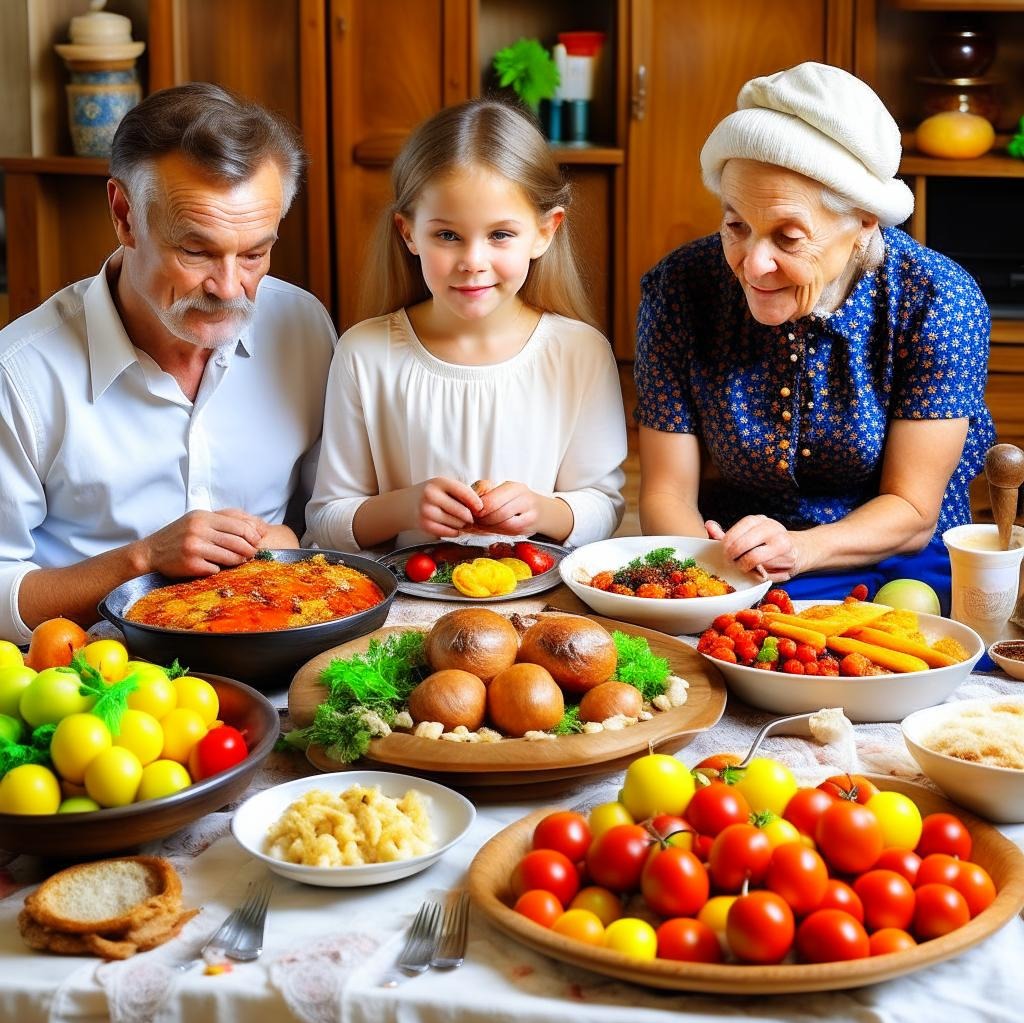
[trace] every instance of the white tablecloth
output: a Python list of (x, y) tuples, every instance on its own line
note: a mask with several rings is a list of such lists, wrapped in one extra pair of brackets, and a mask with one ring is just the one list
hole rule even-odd
[[(94, 959), (53, 956), (30, 951), (23, 945), (15, 922), (29, 883), (41, 878), (46, 865), (27, 857), (15, 859), (0, 877), (0, 930), (0, 1019), (28, 1023), (39, 1021), (142, 1021), (146, 1023), (303, 1020), (309, 1023), (437, 1023), (515, 1020), (527, 1023), (635, 1023), (718, 1019), (874, 1021), (918, 1023), (930, 1020), (1005, 1023), (1024, 1019), (1024, 924), (1019, 917), (978, 947), (953, 960), (883, 984), (851, 991), (781, 996), (717, 996), (661, 992), (622, 983), (557, 962), (530, 951), (478, 919), (472, 919), (466, 965), (454, 972), (429, 972), (390, 990), (377, 985), (381, 976), (393, 963), (410, 917), (425, 897), (459, 886), (476, 851), (492, 834), (551, 800), (481, 805), (469, 836), (428, 871), (388, 885), (362, 889), (313, 888), (277, 878), (268, 921), (264, 954), (256, 964), (236, 964), (230, 973), (209, 977), (198, 967), (183, 973), (166, 965), (199, 947), (240, 899), (249, 880), (263, 875), (265, 867), (247, 857), (229, 833), (231, 807), (146, 850), (170, 856), (182, 875), (186, 904), (203, 908), (179, 938), (161, 948), (120, 963), (100, 964)], [(769, 715), (731, 701), (722, 722), (676, 755), (688, 765), (722, 749), (743, 752)], [(856, 726), (857, 752), (863, 767), (922, 781), (903, 745), (897, 724)], [(803, 777), (822, 776), (836, 752), (802, 739), (775, 736), (766, 742), (765, 753), (786, 761)], [(559, 804), (583, 809), (614, 798), (620, 779), (612, 776), (582, 781), (562, 794)], [(973, 675), (953, 697), (959, 699), (995, 692), (1019, 692), (1019, 686), (1002, 675)], [(273, 754), (256, 784), (263, 787), (305, 770), (292, 754)], [(446, 608), (419, 602), (398, 603), (390, 621), (428, 621)], [(1024, 846), (1024, 825), (1003, 830)]]

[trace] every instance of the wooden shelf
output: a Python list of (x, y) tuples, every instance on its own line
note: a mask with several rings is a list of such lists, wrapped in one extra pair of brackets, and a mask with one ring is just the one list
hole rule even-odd
[(109, 173), (107, 159), (69, 156), (49, 156), (39, 157), (21, 156), (19, 157), (0, 157), (0, 168), (7, 173), (21, 173), (62, 175), (66, 174), (99, 176), (106, 177)]
[(887, 0), (888, 6), (897, 9), (911, 11), (958, 12), (962, 13), (989, 12), (1024, 12), (1024, 0)]
[(909, 176), (960, 177), (1024, 177), (1024, 160), (1016, 159), (1003, 152), (992, 152), (974, 159), (944, 159), (925, 156), (917, 153), (905, 151), (900, 167), (900, 173)]
[(624, 163), (624, 150), (619, 148), (588, 145), (579, 146), (565, 145), (552, 145), (552, 151), (559, 163), (563, 165), (578, 165), (582, 164), (603, 165), (620, 165)]
[(1014, 319), (993, 319), (991, 330), (991, 339), (993, 343), (1018, 344), (1024, 343), (1024, 320)]

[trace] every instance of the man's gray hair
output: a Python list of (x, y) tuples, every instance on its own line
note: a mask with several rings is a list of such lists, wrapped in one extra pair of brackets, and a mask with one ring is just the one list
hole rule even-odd
[(146, 224), (149, 208), (156, 195), (152, 161), (171, 152), (180, 153), (215, 179), (229, 185), (247, 181), (270, 159), (280, 170), (283, 188), (283, 215), (287, 211), (297, 191), (306, 162), (298, 131), (282, 116), (212, 83), (195, 82), (154, 92), (125, 116), (114, 135), (109, 173), (126, 187), (130, 202)]

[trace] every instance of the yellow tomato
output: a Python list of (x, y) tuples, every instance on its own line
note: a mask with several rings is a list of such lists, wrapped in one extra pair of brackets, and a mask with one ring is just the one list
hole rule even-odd
[(622, 789), (619, 798), (636, 821), (663, 813), (679, 815), (685, 810), (694, 792), (695, 782), (688, 768), (674, 757), (662, 754), (649, 754), (633, 761), (627, 769)]
[(156, 718), (146, 712), (129, 708), (122, 714), (119, 733), (113, 740), (114, 744), (128, 749), (136, 755), (143, 767), (158, 758), (163, 750), (164, 738), (162, 726)]
[(45, 724), (55, 724), (70, 714), (87, 712), (95, 701), (95, 697), (83, 696), (79, 692), (82, 682), (78, 674), (70, 669), (54, 667), (39, 672), (23, 690), (19, 700), (19, 714), (32, 729)]
[(128, 660), (128, 653), (125, 647), (115, 640), (108, 639), (95, 641), (86, 645), (82, 650), (83, 655), (88, 663), (99, 672), (101, 676), (106, 682), (110, 683), (119, 681), (125, 677)]
[(26, 666), (10, 665), (6, 667), (0, 667), (0, 713), (15, 717), (20, 717), (19, 707), (21, 695), (25, 689), (36, 676), (36, 671)]
[(144, 766), (137, 795), (138, 801), (160, 798), (173, 794), (189, 786), (191, 782), (188, 772), (181, 764), (171, 760), (161, 759)]
[(755, 814), (768, 809), (781, 818), (789, 800), (796, 791), (798, 786), (792, 774), (786, 766), (776, 761), (766, 758), (754, 758), (746, 769), (743, 776), (736, 784), (736, 789), (744, 795), (750, 808)]
[(96, 756), (110, 748), (112, 740), (108, 727), (97, 717), (89, 713), (76, 713), (63, 718), (57, 726), (51, 741), (50, 754), (54, 766), (64, 780), (79, 785), (83, 783), (87, 767)]
[(88, 796), (104, 807), (124, 806), (134, 801), (140, 784), (143, 768), (135, 754), (123, 747), (113, 746), (92, 759), (85, 773), (85, 786)]
[(657, 939), (655, 930), (646, 922), (638, 918), (624, 917), (611, 923), (605, 930), (604, 943), (606, 947), (614, 949), (632, 958), (646, 960), (655, 958), (657, 950)]
[(697, 920), (709, 927), (719, 939), (720, 943), (724, 944), (728, 912), (738, 896), (732, 895), (719, 895), (709, 899), (697, 914)]
[(163, 729), (164, 743), (161, 755), (163, 759), (170, 759), (183, 765), (187, 763), (192, 748), (207, 732), (206, 723), (198, 711), (185, 707), (178, 707), (163, 718), (160, 723)]
[(199, 713), (207, 727), (217, 718), (219, 711), (219, 701), (216, 691), (210, 683), (198, 678), (190, 676), (183, 676), (176, 679), (172, 682), (177, 694), (177, 707), (191, 709)]
[(600, 918), (594, 913), (586, 909), (567, 909), (550, 928), (555, 932), (584, 943), (597, 946), (604, 945), (605, 927)]
[(0, 813), (23, 814), (48, 814), (57, 813), (61, 800), (60, 785), (54, 773), (40, 765), (25, 764), (12, 769), (0, 781)]
[(58, 809), (57, 813), (73, 813), (90, 812), (101, 809), (98, 803), (94, 800), (87, 797), (70, 797), (63, 800)]
[(921, 815), (916, 805), (909, 797), (894, 791), (881, 791), (869, 799), (866, 805), (875, 815), (882, 829), (884, 848), (895, 847), (903, 849), (914, 849), (920, 839), (923, 827)]
[(511, 567), (493, 559), (487, 558), (477, 558), (472, 561), (460, 564), (453, 570), (452, 579), (453, 585), (464, 595), (482, 598), (505, 595), (515, 591), (517, 579)]
[(780, 845), (793, 842), (800, 842), (802, 837), (797, 828), (788, 821), (780, 817), (775, 817), (759, 828), (768, 839), (772, 849)]
[(634, 819), (622, 803), (616, 801), (598, 805), (590, 811), (588, 821), (591, 832), (592, 839), (596, 839), (606, 831), (613, 827), (624, 824), (635, 824)]
[(517, 581), (531, 578), (533, 574), (529, 566), (523, 561), (517, 558), (511, 557), (498, 559), (499, 563), (511, 569)]
[(603, 925), (607, 926), (622, 915), (622, 903), (619, 897), (608, 889), (597, 886), (591, 886), (580, 890), (570, 903), (569, 909), (585, 909), (596, 915)]
[(0, 668), (15, 666), (22, 666), (24, 663), (23, 656), (18, 646), (11, 642), (4, 640), (0, 640)]
[(138, 680), (138, 688), (127, 697), (128, 708), (145, 712), (160, 720), (176, 708), (178, 696), (175, 688), (162, 669), (155, 665), (137, 661), (128, 663), (128, 674), (135, 674)]

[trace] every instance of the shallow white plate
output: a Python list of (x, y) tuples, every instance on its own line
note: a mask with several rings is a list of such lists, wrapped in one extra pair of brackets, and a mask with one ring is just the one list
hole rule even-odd
[[(248, 799), (233, 816), (232, 829), (235, 838), (249, 854), (261, 860), (276, 874), (304, 883), (330, 887), (366, 886), (388, 882), (414, 874), (429, 867), (466, 834), (475, 819), (476, 810), (469, 800), (449, 788), (428, 780), (382, 771), (348, 771), (302, 778), (267, 789)], [(340, 793), (354, 785), (377, 786), (384, 795), (399, 799), (411, 788), (427, 797), (428, 811), (435, 843), (430, 852), (410, 859), (392, 862), (335, 868), (307, 866), (288, 863), (268, 855), (265, 851), (265, 839), (269, 829), (292, 803), (311, 790)]]
[[(725, 556), (721, 541), (677, 536), (642, 536), (614, 538), (579, 547), (558, 565), (562, 580), (579, 598), (600, 615), (657, 630), (672, 635), (696, 634), (708, 627), (719, 614), (736, 612), (757, 603), (772, 585), (753, 573), (743, 573)], [(680, 561), (691, 556), (702, 567), (734, 586), (735, 592), (721, 596), (674, 599), (651, 599), (617, 594), (597, 589), (580, 581), (601, 572), (620, 569), (633, 559), (661, 547), (672, 547)]]

